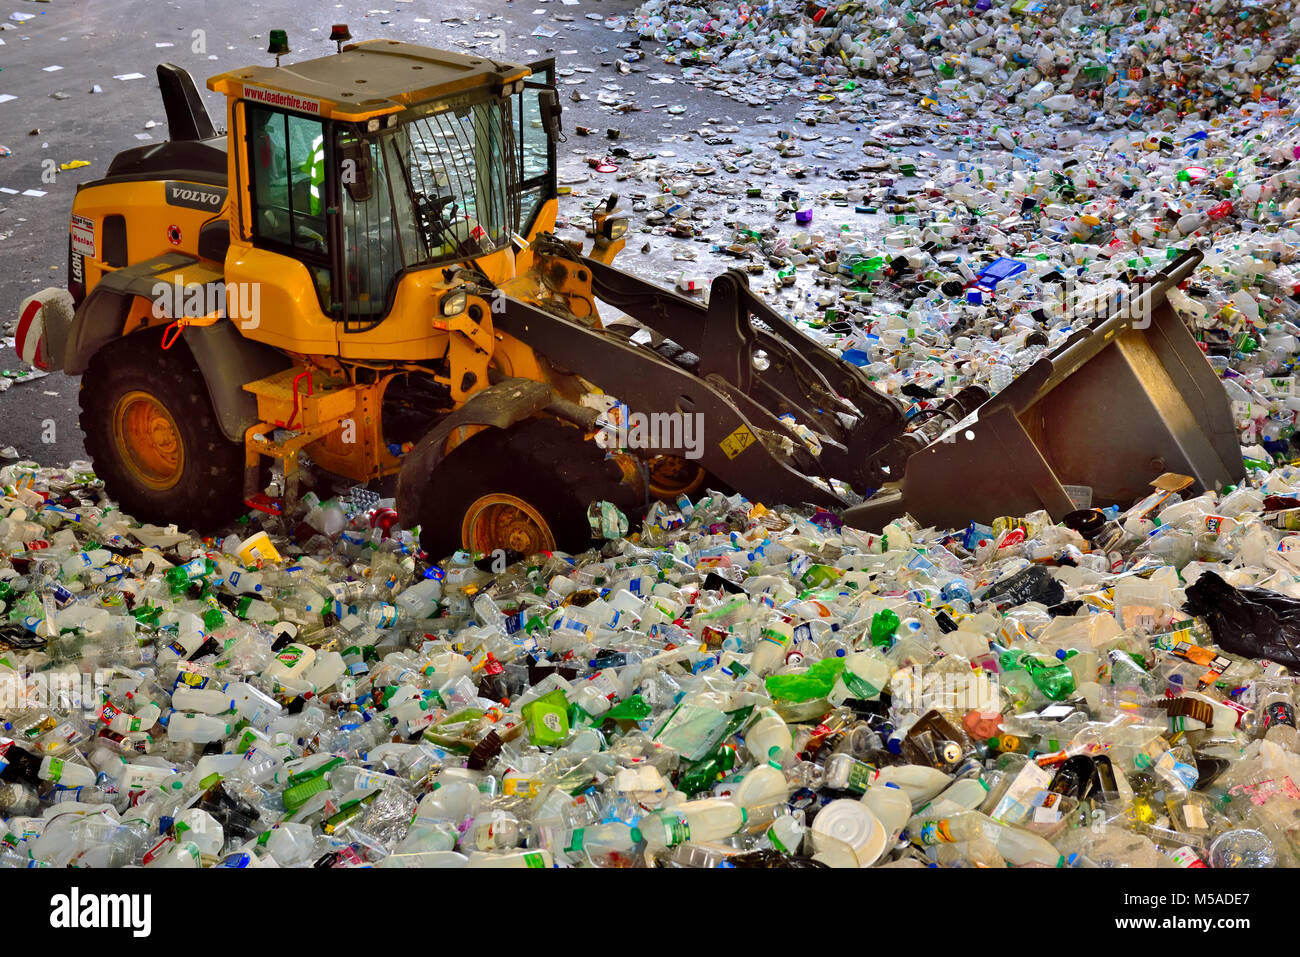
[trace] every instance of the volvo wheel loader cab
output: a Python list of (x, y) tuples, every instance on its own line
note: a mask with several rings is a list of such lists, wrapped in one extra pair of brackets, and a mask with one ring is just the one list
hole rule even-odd
[[(650, 497), (730, 486), (755, 502), (821, 505), (861, 524), (883, 523), (908, 508), (946, 518), (949, 499), (976, 517), (1002, 503), (1040, 503), (1057, 517), (1070, 501), (1061, 488), (1093, 476), (1070, 453), (1070, 435), (1092, 404), (1106, 416), (1105, 381), (1077, 372), (1099, 362), (1125, 376), (1125, 395), (1152, 398), (1132, 405), (1158, 455), (1124, 444), (1125, 462), (1097, 473), (1100, 495), (1139, 486), (1166, 470), (1192, 473), (1202, 488), (1237, 478), (1226, 395), (1177, 318), (1165, 315), (1148, 331), (1119, 315), (1079, 328), (1068, 349), (1027, 372), (1026, 384), (992, 400), (973, 386), (918, 416), (756, 298), (744, 273), (733, 270), (713, 280), (707, 307), (613, 267), (626, 226), (613, 195), (590, 211), (591, 248), (557, 239), (555, 152), (561, 113), (547, 63), (527, 67), (387, 40), (353, 44), (327, 56), (279, 66), (283, 37), (271, 45), (278, 65), (235, 70), (207, 81), (226, 98), (226, 133), (217, 133), (189, 76), (177, 66), (158, 67), (172, 139), (117, 155), (102, 179), (79, 186), (70, 221), (68, 286), (26, 300), (16, 333), (20, 356), (82, 377), (81, 402), (86, 445), (109, 493), (139, 519), (216, 529), (249, 505), (275, 512), (294, 505), (301, 456), (358, 483), (396, 474), (398, 513), (435, 559), (457, 550), (570, 551), (590, 543), (587, 505), (602, 498), (633, 512)], [(617, 397), (624, 424), (641, 415), (656, 441), (595, 442), (599, 412)], [(1164, 290), (1196, 265), (1191, 253), (1147, 287), (1144, 302), (1160, 309)], [(960, 420), (968, 442), (957, 457), (932, 451)], [(262, 494), (273, 462), (282, 465), (283, 483), (275, 499)], [(995, 460), (997, 477), (972, 487), (971, 466)], [(607, 326), (597, 303), (610, 304), (628, 315)], [(994, 426), (1018, 414), (1026, 439)], [(927, 462), (954, 465), (942, 475), (919, 475)], [(903, 485), (852, 509), (864, 494)]]
[[(594, 414), (575, 403), (588, 388), (492, 325), (504, 288), (524, 279), (520, 294), (559, 302), (595, 323), (595, 305), (560, 277), (535, 278), (532, 242), (556, 222), (555, 147), (561, 115), (548, 62), (527, 67), (389, 41), (372, 41), (303, 63), (232, 71), (207, 83), (227, 98), (226, 132), (218, 135), (187, 72), (167, 64), (157, 70), (172, 136), (168, 142), (129, 150), (116, 157), (103, 178), (79, 187), (70, 225), (68, 290), (25, 303), (33, 363), (82, 375), (82, 424), (96, 468), (125, 509), (143, 519), (211, 526), (234, 517), (246, 502), (273, 510), (281, 505), (259, 495), (271, 459), (283, 462), (288, 496), (294, 494), (299, 453), (358, 483), (396, 473), (414, 441), (477, 395), (479, 410), (443, 439), (444, 455), (485, 427), (506, 428), (526, 418), (547, 418), (553, 428), (520, 430), (521, 439), (545, 433), (547, 449), (566, 451), (563, 471), (582, 470), (587, 479), (517, 486), (529, 457), (483, 443), (449, 461), (448, 472), (476, 470), (482, 496), (460, 503), (461, 481), (422, 497), (420, 507), (434, 547), (554, 546), (587, 528), (569, 489), (606, 477), (597, 497), (628, 497), (632, 470), (609, 463), (583, 438)], [(612, 259), (622, 245), (613, 202), (592, 216), (600, 256)], [(535, 386), (527, 394), (508, 385), (515, 380)]]

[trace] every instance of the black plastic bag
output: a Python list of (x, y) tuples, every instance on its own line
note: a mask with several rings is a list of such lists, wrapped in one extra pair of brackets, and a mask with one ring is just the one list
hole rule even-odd
[(1252, 587), (1234, 588), (1216, 573), (1206, 571), (1186, 591), (1185, 610), (1208, 621), (1217, 645), (1230, 653), (1253, 659), (1267, 659), (1291, 669), (1300, 668), (1300, 601), (1269, 590)]
[(1008, 579), (993, 586), (983, 597), (1001, 608), (1016, 606), (1030, 602), (1038, 602), (1047, 606), (1055, 606), (1064, 600), (1064, 586), (1052, 577), (1047, 567), (1040, 565), (1031, 565)]
[(811, 859), (792, 856), (773, 849), (758, 849), (730, 857), (727, 862), (734, 868), (784, 869), (823, 869), (829, 866)]

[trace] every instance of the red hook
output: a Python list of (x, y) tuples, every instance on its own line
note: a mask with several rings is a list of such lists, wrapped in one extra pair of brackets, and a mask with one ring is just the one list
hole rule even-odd
[(180, 321), (178, 320), (167, 325), (164, 329), (161, 346), (163, 350), (168, 350), (173, 346), (180, 336), (183, 331), (183, 327)]
[(312, 369), (306, 368), (294, 378), (292, 387), (294, 396), (293, 414), (284, 427), (290, 430), (300, 410), (298, 384), (305, 376), (307, 380), (307, 395), (311, 397), (314, 393), (313, 390)]

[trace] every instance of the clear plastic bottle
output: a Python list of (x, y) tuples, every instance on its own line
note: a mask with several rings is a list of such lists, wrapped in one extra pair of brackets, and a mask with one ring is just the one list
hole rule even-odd
[(0, 812), (7, 816), (16, 816), (29, 815), (37, 809), (39, 803), (36, 792), (29, 787), (19, 782), (0, 781)]
[(670, 848), (686, 842), (711, 842), (733, 834), (745, 824), (746, 811), (730, 801), (714, 797), (681, 803), (674, 808), (653, 812), (639, 822), (638, 827), (648, 845), (653, 848)]
[(1024, 829), (1002, 825), (976, 812), (966, 812), (949, 818), (939, 819), (914, 818), (908, 829), (913, 836), (913, 842), (922, 845), (986, 839), (992, 843), (999, 854), (1010, 863), (1017, 866), (1032, 865), (1057, 867), (1063, 859), (1061, 853), (1047, 840)]
[(612, 864), (611, 858), (621, 857), (630, 859), (643, 840), (640, 830), (618, 820), (601, 824), (577, 828), (567, 832), (557, 843), (556, 860), (565, 864), (592, 862), (599, 864)]
[(41, 761), (39, 776), (42, 780), (53, 782), (66, 788), (90, 787), (96, 783), (97, 775), (94, 769), (83, 765), (48, 756)]
[(190, 712), (173, 712), (167, 723), (168, 735), (171, 740), (204, 743), (222, 740), (233, 733), (233, 725), (223, 718), (205, 714)]

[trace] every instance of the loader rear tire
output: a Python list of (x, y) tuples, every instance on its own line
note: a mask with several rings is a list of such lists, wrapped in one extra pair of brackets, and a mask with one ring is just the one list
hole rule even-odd
[(487, 555), (499, 548), (525, 554), (556, 550), (579, 552), (594, 544), (586, 510), (592, 501), (611, 500), (635, 523), (645, 502), (645, 490), (637, 480), (627, 481), (621, 468), (576, 428), (551, 418), (530, 419), (507, 429), (491, 429), (477, 434), (450, 452), (432, 473), (422, 495), (418, 517), (421, 547), (434, 562), (463, 549)]
[(209, 531), (236, 517), (242, 511), (244, 454), (242, 443), (229, 442), (221, 431), (200, 370), (182, 339), (169, 351), (160, 350), (157, 330), (116, 340), (95, 354), (82, 378), (79, 395), (86, 448), (109, 496), (128, 514), (142, 521)]

